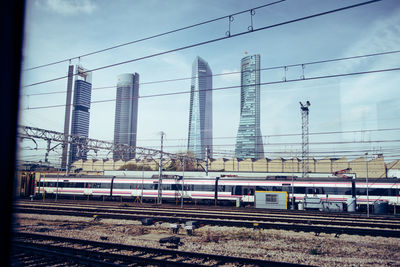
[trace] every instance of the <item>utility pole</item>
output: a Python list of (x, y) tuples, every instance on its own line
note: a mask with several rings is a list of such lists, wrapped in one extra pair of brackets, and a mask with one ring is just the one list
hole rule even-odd
[(309, 106), (311, 105), (309, 101), (306, 101), (306, 103), (304, 106), (300, 101), (301, 108), (300, 106), (302, 118), (302, 177), (308, 177), (309, 173), (309, 121)]
[(159, 169), (159, 174), (158, 187), (158, 191), (157, 204), (162, 204), (162, 169), (163, 151), (163, 142), (165, 133), (162, 131), (160, 132), (161, 136), (161, 147), (160, 152)]
[(369, 193), (368, 176), (368, 152), (365, 153), (366, 169), (366, 185), (367, 201), (367, 217), (369, 217)]
[(182, 183), (181, 198), (181, 208), (183, 208), (184, 196), (184, 180), (185, 164), (185, 160), (183, 157), (181, 161), (182, 167)]
[(68, 68), (68, 76), (67, 87), (66, 106), (65, 110), (64, 129), (64, 138), (62, 154), (61, 168), (66, 169), (68, 172), (68, 159), (67, 161), (68, 153), (68, 139), (70, 123), (71, 103), (72, 94), (73, 74), (74, 66), (70, 64)]
[(205, 167), (206, 176), (208, 176), (208, 165), (209, 153), (209, 149), (207, 146), (205, 149), (206, 154), (206, 158)]

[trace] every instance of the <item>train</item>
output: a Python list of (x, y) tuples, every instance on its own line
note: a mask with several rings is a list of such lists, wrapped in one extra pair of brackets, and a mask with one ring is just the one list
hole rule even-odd
[[(326, 177), (311, 177), (305, 178), (288, 175), (266, 175), (262, 177), (250, 177), (231, 174), (212, 176), (185, 177), (176, 174), (162, 175), (161, 191), (163, 201), (177, 201), (181, 199), (188, 201), (225, 204), (234, 204), (239, 202), (243, 205), (254, 205), (255, 195), (257, 191), (287, 192), (288, 203), (292, 203), (292, 196), (296, 205), (308, 196), (317, 197), (324, 201), (346, 202), (350, 197), (355, 197), (358, 205), (373, 204), (377, 201), (386, 201), (390, 205), (399, 206), (400, 202), (399, 196), (400, 180), (396, 178), (388, 178), (370, 179), (367, 184), (366, 178), (361, 179)], [(29, 194), (38, 196), (47, 195), (109, 198), (129, 198), (150, 201), (156, 200), (158, 196), (159, 177), (155, 174), (146, 177), (115, 175), (69, 175), (36, 173), (25, 179), (25, 189), (28, 188)]]

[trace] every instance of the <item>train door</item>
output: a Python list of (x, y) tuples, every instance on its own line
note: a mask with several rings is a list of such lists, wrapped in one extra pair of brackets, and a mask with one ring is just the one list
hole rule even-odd
[(243, 195), (246, 196), (250, 196), (254, 195), (255, 189), (255, 187), (249, 186), (244, 186), (242, 187), (243, 189)]

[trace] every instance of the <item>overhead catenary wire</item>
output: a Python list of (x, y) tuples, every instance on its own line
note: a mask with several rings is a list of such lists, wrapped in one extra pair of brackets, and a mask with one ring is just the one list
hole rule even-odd
[[(301, 66), (304, 67), (311, 65), (335, 62), (349, 60), (379, 56), (395, 54), (400, 53), (400, 50), (394, 50), (390, 51), (380, 52), (375, 53), (360, 55), (345, 57), (329, 59), (315, 61), (311, 61), (302, 63), (298, 63), (286, 65), (275, 66), (260, 68), (259, 71), (263, 71), (280, 69), (284, 69)], [(192, 77), (184, 77), (172, 79), (160, 80), (139, 83), (139, 86), (147, 85), (152, 84), (165, 83), (196, 79), (200, 76), (190, 76)], [(23, 94), (23, 96), (35, 96), (66, 93), (67, 91), (64, 90), (62, 91), (45, 92), (39, 93)], [(232, 72), (227, 72), (209, 75), (201, 76), (202, 78), (223, 76), (237, 74), (241, 74), (241, 71), (234, 71)], [(113, 86), (105, 86), (92, 88), (92, 90), (96, 90), (113, 89), (118, 87), (115, 85)]]
[[(336, 131), (320, 132), (312, 132), (308, 134), (310, 135), (326, 135), (341, 134), (368, 133), (372, 132), (393, 131), (400, 131), (400, 128), (383, 128), (381, 129), (375, 129), (353, 130)], [(287, 134), (270, 134), (258, 136), (254, 136), (255, 138), (258, 137), (265, 138), (282, 137), (286, 137), (301, 136), (301, 133), (289, 133)], [(235, 139), (238, 137), (234, 136), (218, 136), (220, 137), (204, 138), (204, 140), (208, 140), (210, 139), (214, 140), (221, 139)], [(186, 141), (189, 139), (187, 138), (168, 138), (170, 139), (166, 139), (166, 141)], [(159, 139), (137, 139), (137, 141), (155, 141), (159, 142)], [(137, 133), (121, 133), (124, 135), (137, 135)]]
[(235, 16), (241, 14), (249, 12), (277, 4), (287, 0), (279, 0), (262, 5), (249, 9), (241, 11), (228, 15), (208, 20), (198, 23), (183, 27), (172, 30), (158, 34), (128, 42), (120, 44), (94, 51), (90, 52), (77, 56), (57, 61), (56, 61), (41, 65), (24, 69), (24, 71), (27, 71), (45, 67), (62, 63), (77, 59), (80, 59), (88, 56), (97, 54), (129, 45), (149, 40), (181, 31), (182, 31), (200, 26)]
[[(309, 77), (302, 77), (297, 79), (283, 80), (274, 81), (255, 84), (250, 84), (253, 86), (263, 86), (276, 84), (296, 82), (303, 81), (309, 81), (313, 80), (335, 78), (369, 74), (386, 72), (395, 71), (400, 71), (400, 66), (395, 68), (383, 69), (366, 71), (336, 74), (319, 76)], [(144, 98), (157, 97), (177, 95), (185, 94), (189, 94), (193, 91), (178, 91), (176, 92), (164, 93), (148, 95), (140, 96), (129, 98), (124, 98), (124, 100), (129, 100), (137, 98)], [(65, 104), (61, 104), (57, 105), (51, 105), (45, 106), (29, 107), (21, 110), (29, 110), (49, 108), (65, 107)], [(230, 86), (215, 88), (211, 88), (203, 89), (200, 91), (215, 91), (231, 89), (239, 88), (242, 86), (238, 85), (235, 86)], [(99, 100), (88, 102), (91, 104), (111, 102), (117, 101), (114, 97), (113, 99)], [(195, 90), (192, 92), (198, 92), (201, 90)]]
[[(85, 70), (85, 72), (92, 72), (134, 62), (159, 56), (175, 52), (180, 51), (199, 46), (220, 41), (227, 39), (244, 35), (254, 32), (265, 30), (289, 24), (322, 16), (342, 11), (353, 8), (358, 7), (377, 2), (381, 1), (383, 0), (372, 0), (331, 10), (310, 15), (270, 25), (257, 28), (252, 28), (251, 30), (229, 35), (197, 43), (165, 51), (124, 61), (107, 65), (101, 67), (95, 68), (89, 70)], [(63, 79), (68, 78), (68, 75), (59, 77), (22, 86), (23, 88), (30, 87), (59, 80)], [(77, 73), (73, 75), (78, 75)]]

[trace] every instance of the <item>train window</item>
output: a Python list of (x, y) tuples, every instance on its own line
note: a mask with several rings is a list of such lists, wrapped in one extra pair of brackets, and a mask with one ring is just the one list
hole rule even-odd
[(178, 191), (182, 191), (182, 184), (172, 184), (171, 186), (171, 190)]
[(243, 195), (248, 195), (248, 189), (249, 188), (245, 187), (243, 189)]
[(234, 195), (241, 195), (242, 193), (242, 186), (235, 186), (234, 189)]
[(232, 192), (233, 186), (231, 185), (226, 185), (225, 188), (225, 192)]
[(193, 185), (187, 184), (185, 186), (185, 190), (188, 191), (195, 191), (193, 189)]
[(325, 194), (332, 195), (337, 195), (338, 193), (338, 188), (336, 187), (326, 187), (325, 189), (324, 187)]
[(313, 188), (314, 192), (314, 194), (324, 194), (324, 188)]
[(110, 188), (110, 183), (101, 183), (100, 186), (100, 188)]
[(306, 187), (294, 187), (294, 193), (303, 194), (305, 194), (306, 190)]
[(74, 186), (71, 187), (79, 188), (83, 188), (84, 187), (84, 183), (78, 183), (80, 182), (76, 183), (70, 183)]
[(196, 191), (214, 191), (215, 189), (213, 185), (194, 185), (193, 188), (194, 186), (193, 190)]
[(232, 192), (232, 190), (233, 186), (229, 185), (218, 185), (218, 192)]
[(265, 203), (267, 204), (274, 203), (278, 203), (277, 196), (278, 195), (272, 194), (266, 194), (265, 197)]
[(86, 183), (86, 188), (101, 188), (101, 184), (99, 183)]
[(153, 184), (143, 184), (143, 190), (153, 190), (154, 186)]
[(114, 188), (117, 189), (130, 189), (130, 184), (126, 183), (114, 183)]
[(374, 189), (369, 189), (369, 195), (382, 196), (389, 196), (389, 190), (384, 188), (372, 188)]
[(254, 195), (254, 188), (250, 188), (249, 191), (249, 195)]
[(282, 187), (280, 186), (273, 186), (270, 191), (282, 191)]
[(243, 187), (243, 195), (254, 195), (254, 188), (247, 187)]
[(268, 191), (266, 186), (256, 186), (256, 191)]
[(291, 186), (285, 185), (282, 186), (282, 191), (289, 192), (291, 192)]
[(171, 190), (171, 184), (162, 184), (162, 190)]

